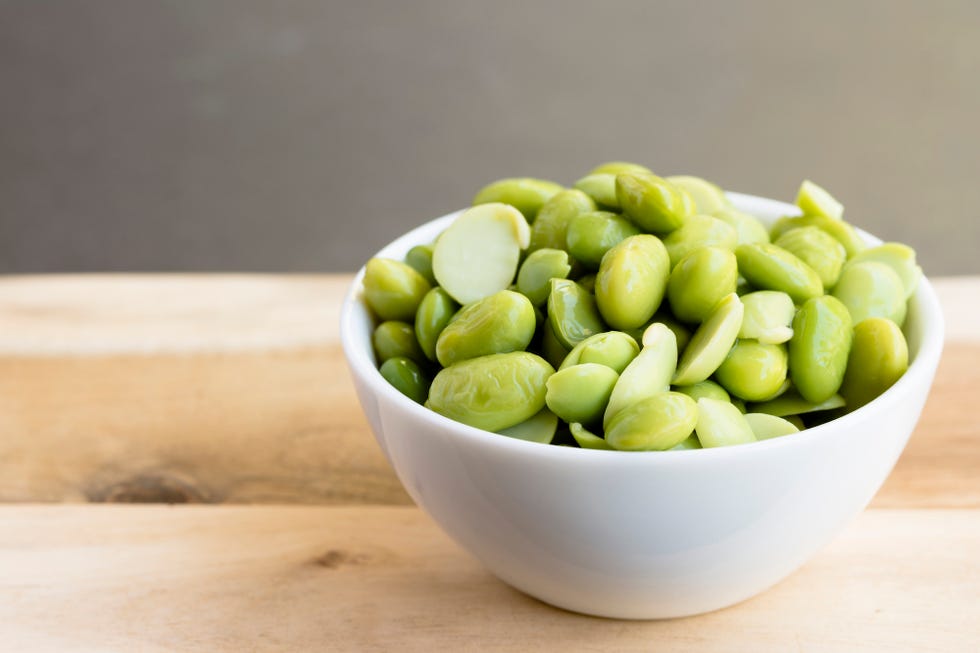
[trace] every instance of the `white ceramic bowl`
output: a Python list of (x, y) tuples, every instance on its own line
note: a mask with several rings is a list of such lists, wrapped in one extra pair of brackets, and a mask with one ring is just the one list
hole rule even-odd
[[(883, 395), (858, 410), (826, 424), (790, 436), (729, 448), (659, 452), (620, 452), (557, 447), (508, 438), (451, 421), (409, 400), (389, 385), (377, 371), (371, 347), (372, 323), (362, 295), (363, 268), (354, 280), (341, 312), (342, 342), (360, 400), (377, 439), (408, 493), (451, 537), (506, 583), (545, 602), (578, 612), (617, 618), (668, 618), (707, 612), (742, 601), (768, 588), (798, 568), (866, 506), (892, 469), (917, 422), (934, 377), (943, 344), (943, 319), (934, 288), (923, 278), (911, 302), (907, 325), (911, 362), (908, 372)], [(449, 215), (415, 229), (380, 251), (377, 256), (401, 259), (412, 245), (430, 242), (455, 216)], [(777, 201), (730, 193), (735, 206), (770, 222), (797, 209)]]

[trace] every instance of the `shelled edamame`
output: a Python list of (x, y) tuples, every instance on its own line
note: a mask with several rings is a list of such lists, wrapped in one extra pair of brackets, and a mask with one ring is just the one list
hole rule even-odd
[(414, 246), (403, 261), (375, 258), (366, 265), (362, 295), (377, 319), (372, 341), (382, 376), (406, 396), (451, 419), (509, 437), (575, 447), (632, 451), (710, 448), (783, 437), (857, 409), (887, 390), (908, 369), (908, 349), (902, 328), (921, 272), (912, 249), (896, 242), (869, 247), (843, 218), (844, 208), (828, 191), (804, 180), (795, 199), (799, 212), (777, 220), (770, 230), (760, 219), (736, 209), (719, 186), (695, 176), (659, 177), (643, 165), (612, 161), (587, 172), (570, 187), (533, 177), (501, 179), (486, 186), (435, 242)]

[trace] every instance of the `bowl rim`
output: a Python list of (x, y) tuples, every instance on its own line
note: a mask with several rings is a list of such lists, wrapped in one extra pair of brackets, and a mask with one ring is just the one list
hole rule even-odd
[[(398, 391), (382, 377), (370, 349), (370, 334), (366, 338), (367, 349), (357, 342), (357, 306), (370, 315), (361, 291), (365, 268), (361, 266), (345, 294), (340, 313), (340, 329), (342, 348), (352, 374), (358, 377), (375, 396), (393, 402), (398, 408), (409, 412), (436, 428), (447, 429), (456, 436), (484, 446), (507, 449), (524, 456), (570, 457), (574, 460), (617, 461), (626, 464), (650, 465), (654, 463), (711, 464), (733, 457), (757, 455), (764, 451), (808, 446), (831, 433), (846, 430), (865, 421), (872, 412), (890, 412), (921, 378), (933, 374), (944, 346), (944, 318), (936, 292), (926, 276), (922, 275), (913, 297), (918, 306), (921, 334), (920, 345), (907, 371), (886, 391), (866, 405), (833, 420), (784, 437), (780, 437), (733, 446), (698, 449), (656, 451), (620, 451), (557, 446), (512, 438), (457, 422), (413, 401)], [(767, 222), (772, 218), (756, 215), (759, 208), (778, 215), (799, 215), (799, 209), (793, 205), (773, 199), (730, 191), (725, 193), (737, 208)], [(422, 235), (448, 225), (464, 208), (419, 225), (388, 244), (373, 255), (383, 257), (412, 244), (418, 244)], [(863, 239), (871, 245), (883, 243), (881, 239), (855, 227)]]

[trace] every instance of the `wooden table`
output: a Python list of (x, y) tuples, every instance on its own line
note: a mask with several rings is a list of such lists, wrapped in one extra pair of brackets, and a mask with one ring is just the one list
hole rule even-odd
[(0, 651), (564, 650), (847, 651), (980, 651), (980, 425), (976, 406), (980, 380), (980, 277), (937, 281), (947, 316), (948, 343), (923, 419), (892, 475), (867, 511), (801, 570), (761, 596), (729, 609), (694, 618), (656, 622), (625, 622), (580, 616), (543, 605), (494, 579), (410, 504), (371, 438), (353, 393), (337, 340), (337, 310), (348, 276), (210, 276), (25, 277), (0, 280), (0, 501), (14, 502), (0, 508)]

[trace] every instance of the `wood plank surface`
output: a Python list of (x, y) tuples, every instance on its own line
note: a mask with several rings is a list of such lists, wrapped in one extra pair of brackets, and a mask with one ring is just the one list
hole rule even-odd
[(742, 604), (704, 616), (666, 621), (628, 622), (587, 617), (552, 608), (503, 585), (445, 537), (420, 511), (409, 507), (110, 506), (9, 506), (0, 508), (0, 651), (432, 651), (520, 651), (543, 650), (598, 651), (870, 651), (975, 651), (980, 649), (980, 565), (980, 510), (869, 510), (798, 572), (765, 593)]
[[(350, 275), (70, 275), (0, 278), (0, 494), (0, 501), (118, 501), (406, 504), (410, 502), (374, 442), (353, 391), (339, 343), (339, 309)], [(883, 507), (980, 507), (980, 424), (974, 406), (980, 375), (980, 277), (936, 280), (947, 318), (948, 341), (937, 379), (922, 419), (906, 451), (873, 505)]]

